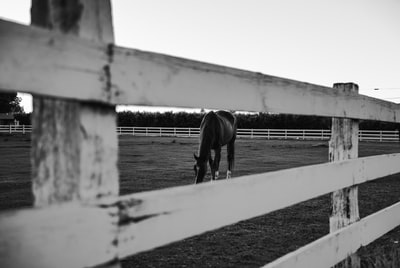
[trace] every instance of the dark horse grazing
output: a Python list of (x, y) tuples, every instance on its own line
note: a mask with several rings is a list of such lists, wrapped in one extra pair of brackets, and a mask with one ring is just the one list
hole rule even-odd
[[(211, 170), (211, 180), (215, 180), (218, 179), (219, 171), (219, 166), (221, 154), (221, 147), (227, 144), (228, 163), (227, 179), (231, 177), (231, 173), (234, 165), (234, 143), (236, 138), (237, 126), (236, 118), (232, 113), (225, 111), (219, 111), (215, 112), (211, 111), (204, 116), (200, 126), (200, 142), (198, 156), (194, 155), (196, 162), (194, 166), (195, 176), (196, 176), (195, 183), (201, 183), (203, 180), (207, 170), (207, 161), (209, 162)], [(211, 154), (211, 149), (215, 150), (215, 156), (213, 161)]]

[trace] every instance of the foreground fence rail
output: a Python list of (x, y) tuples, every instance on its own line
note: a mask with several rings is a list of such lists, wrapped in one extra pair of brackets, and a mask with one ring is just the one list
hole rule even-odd
[[(308, 140), (328, 140), (331, 136), (331, 130), (327, 129), (238, 129), (237, 135), (241, 138), (252, 138), (275, 139), (285, 139)], [(169, 127), (117, 127), (117, 134), (120, 135), (146, 136), (161, 137), (199, 137), (199, 128)], [(398, 142), (399, 140), (399, 132), (396, 130), (360, 130), (358, 135), (360, 141), (365, 140), (363, 141)], [(31, 133), (32, 129), (32, 125), (0, 125), (0, 133)]]
[[(400, 153), (358, 158), (359, 119), (400, 123), (400, 107), (392, 103), (357, 94), (358, 87), (353, 83), (337, 84), (332, 88), (220, 66), (114, 46), (110, 1), (104, 0), (69, 1), (68, 5), (54, 0), (45, 8), (36, 0), (32, 2), (32, 23), (37, 26), (50, 27), (56, 31), (0, 20), (0, 89), (17, 92), (22, 90), (34, 94), (34, 105), (31, 155), (35, 207), (0, 213), (0, 267), (119, 267), (119, 259), (230, 224), (268, 213), (332, 191), (332, 213), (330, 219), (330, 234), (270, 263), (265, 267), (330, 267), (351, 255), (353, 265), (358, 266), (356, 251), (400, 224), (400, 202), (360, 220), (358, 214), (357, 185), (369, 181), (400, 172)], [(245, 176), (208, 184), (184, 186), (118, 197), (117, 134), (147, 135), (187, 135), (187, 130), (174, 128), (164, 129), (144, 128), (116, 129), (115, 104), (125, 104), (236, 110), (324, 116), (333, 117), (329, 145), (329, 163)], [(305, 136), (305, 130), (284, 130), (279, 135), (268, 129), (266, 136), (290, 138)], [(240, 130), (239, 136), (264, 137), (263, 130)], [(323, 130), (320, 138), (328, 138), (328, 131)], [(53, 20), (50, 24), (43, 21), (43, 17)], [(198, 133), (189, 129), (190, 137)], [(275, 194), (284, 188), (285, 194)]]

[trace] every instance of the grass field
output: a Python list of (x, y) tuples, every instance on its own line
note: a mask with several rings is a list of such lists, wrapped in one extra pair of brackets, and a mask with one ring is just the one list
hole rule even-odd
[[(324, 235), (329, 232), (328, 222), (330, 202), (329, 196), (325, 195), (279, 211), (229, 226), (131, 257), (123, 261), (123, 267), (259, 267)], [(193, 165), (193, 154), (197, 149), (197, 138), (160, 138), (119, 136), (120, 154), (119, 158), (120, 176), (120, 193), (125, 194), (194, 183)], [(239, 139), (236, 144), (236, 164), (233, 177), (306, 165), (327, 162), (328, 154), (327, 141), (250, 140), (246, 139)], [(0, 210), (31, 206), (33, 198), (31, 192), (29, 155), (30, 151), (30, 136), (14, 136), (2, 135), (0, 139)], [(400, 175), (395, 175), (379, 180), (363, 184), (359, 188), (360, 212), (362, 218), (400, 200)], [(375, 255), (390, 254), (400, 249), (400, 227), (368, 246), (360, 250), (364, 266), (375, 259)], [(360, 157), (400, 151), (400, 145), (396, 143), (367, 143), (361, 142), (359, 153)], [(226, 169), (226, 153), (223, 149), (220, 172), (222, 176)], [(282, 188), (279, 194), (285, 195), (285, 191)], [(305, 188), (313, 185), (304, 185)]]

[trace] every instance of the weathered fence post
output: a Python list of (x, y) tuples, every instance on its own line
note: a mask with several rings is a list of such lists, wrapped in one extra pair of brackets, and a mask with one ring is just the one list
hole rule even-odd
[[(97, 103), (82, 103), (77, 101), (34, 96), (33, 100), (32, 131), (32, 152), (31, 159), (32, 163), (33, 191), (35, 199), (35, 206), (41, 207), (68, 202), (77, 202), (84, 203), (106, 196), (117, 196), (119, 192), (119, 182), (117, 164), (118, 146), (117, 139), (115, 106)], [(74, 0), (70, 1), (48, 0), (32, 0), (31, 17), (31, 24), (96, 41), (102, 41), (112, 44), (114, 40), (112, 22), (111, 5), (109, 0)], [(99, 79), (103, 79), (105, 88), (109, 87), (110, 65), (106, 62), (112, 62), (112, 51), (104, 51), (105, 65), (99, 68)], [(114, 242), (110, 239), (109, 252), (116, 251)], [(117, 261), (113, 267), (120, 267)]]
[[(358, 131), (359, 129), (358, 120), (337, 118), (332, 118), (332, 127), (331, 138), (329, 144), (329, 162), (358, 158)], [(358, 187), (356, 186), (339, 190), (332, 193), (332, 198), (330, 222), (330, 232), (333, 232), (359, 220), (358, 199)], [(358, 85), (351, 83), (336, 83), (333, 87), (342, 91), (346, 94), (353, 95), (358, 93)], [(357, 254), (353, 254), (344, 261), (337, 265), (337, 267), (360, 267), (360, 260)]]

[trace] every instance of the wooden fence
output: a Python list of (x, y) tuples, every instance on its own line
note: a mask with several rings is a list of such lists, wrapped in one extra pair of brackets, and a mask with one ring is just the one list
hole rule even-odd
[[(69, 1), (65, 2), (32, 0), (32, 24), (49, 28), (53, 31), (33, 26), (29, 27), (6, 21), (0, 20), (0, 88), (12, 91), (24, 91), (34, 94), (32, 146), (33, 192), (35, 199), (34, 207), (0, 213), (0, 267), (11, 267), (119, 267), (119, 259), (230, 224), (261, 215), (331, 192), (333, 200), (330, 234), (271, 263), (265, 267), (330, 267), (400, 224), (400, 203), (395, 204), (360, 220), (358, 214), (356, 185), (400, 172), (400, 154), (394, 154), (357, 158), (358, 144), (358, 119), (400, 122), (400, 110), (398, 105), (358, 94), (355, 84), (336, 84), (332, 88), (147, 52), (115, 46), (111, 20), (111, 6), (108, 0)], [(210, 183), (118, 196), (117, 135), (115, 128), (115, 104), (217, 108), (221, 109), (325, 116), (334, 117), (332, 124), (332, 137), (329, 143), (329, 163), (253, 175)], [(353, 254), (352, 265), (360, 261)], [(275, 194), (285, 188), (285, 195)]]
[[(325, 129), (238, 129), (237, 135), (241, 138), (251, 138), (274, 139), (285, 139), (308, 140), (329, 140), (331, 136), (331, 130)], [(169, 127), (117, 127), (116, 131), (118, 135), (146, 136), (153, 137), (199, 137), (199, 128)], [(396, 130), (359, 130), (358, 136), (360, 141), (399, 142), (399, 132)], [(21, 133), (23, 134), (32, 132), (32, 125), (0, 125), (0, 133)]]

